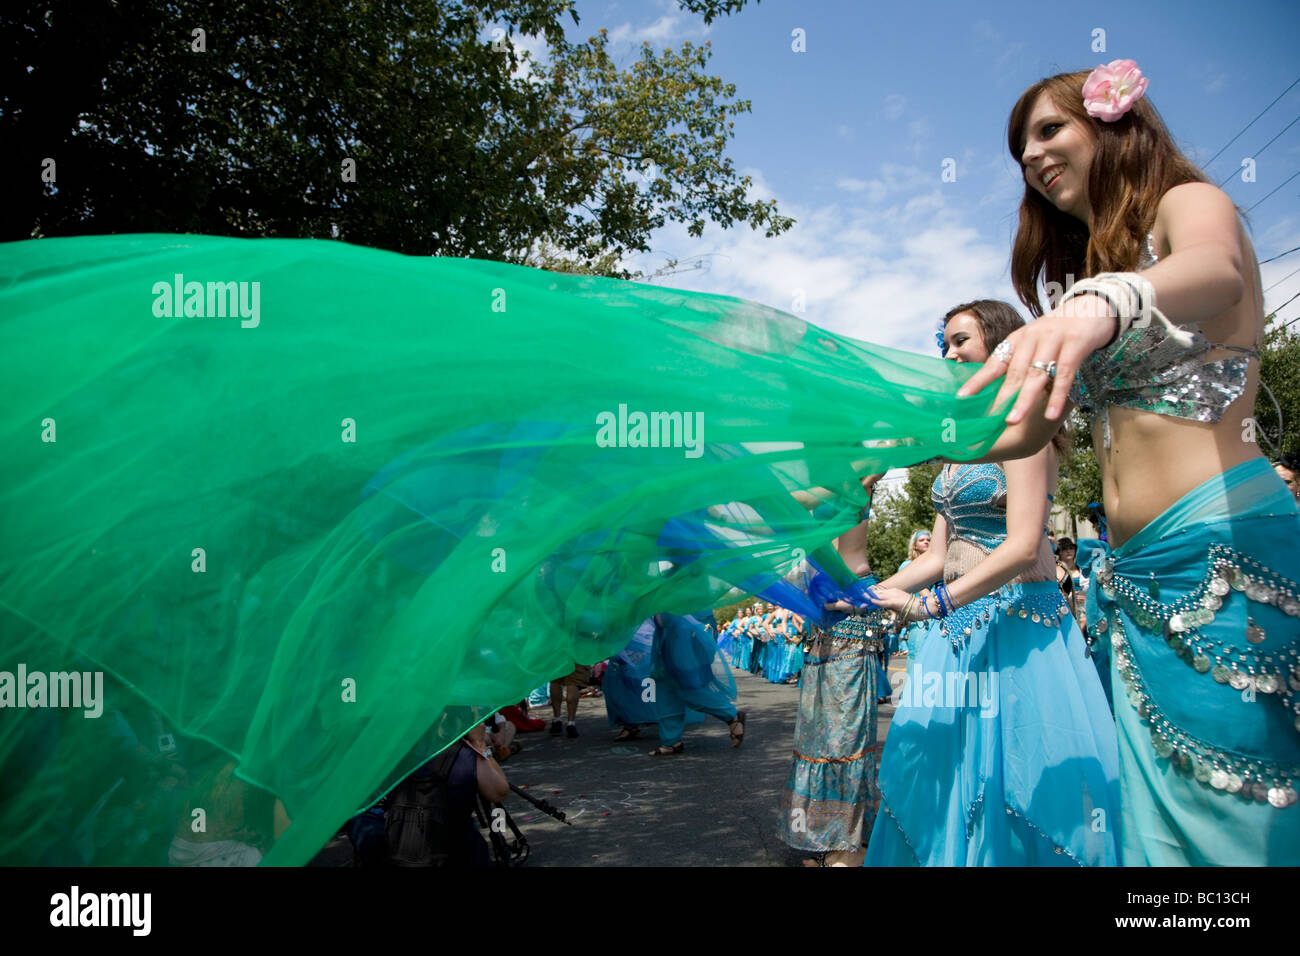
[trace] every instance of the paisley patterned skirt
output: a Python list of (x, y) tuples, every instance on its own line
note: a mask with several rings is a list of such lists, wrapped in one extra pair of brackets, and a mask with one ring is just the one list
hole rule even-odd
[(877, 782), (877, 722), (876, 689), (880, 640), (866, 637), (862, 618), (847, 618), (827, 632), (814, 628), (810, 646), (805, 650), (792, 765), (782, 797), (779, 830), (780, 839), (796, 849), (818, 852), (861, 850), (874, 821), (879, 801)]

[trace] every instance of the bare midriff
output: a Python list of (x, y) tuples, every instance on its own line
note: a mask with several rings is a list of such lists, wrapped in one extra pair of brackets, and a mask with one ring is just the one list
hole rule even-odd
[[(1111, 443), (1108, 451), (1103, 443), (1100, 416), (1093, 424), (1094, 446), (1097, 450), (1111, 547), (1116, 547), (1130, 538), (1193, 489), (1214, 476), (1264, 454), (1257, 441), (1253, 417), (1259, 378), (1259, 362), (1251, 359), (1245, 393), (1233, 403), (1216, 423), (1200, 422), (1117, 406), (1109, 407)], [(1256, 348), (1264, 323), (1260, 275), (1253, 248), (1239, 224), (1244, 259), (1251, 264), (1246, 292), (1238, 303), (1213, 320), (1201, 324), (1197, 329), (1212, 342)], [(1241, 355), (1230, 350), (1214, 349), (1204, 357), (1208, 361)], [(1154, 237), (1158, 255), (1165, 241), (1158, 233)]]

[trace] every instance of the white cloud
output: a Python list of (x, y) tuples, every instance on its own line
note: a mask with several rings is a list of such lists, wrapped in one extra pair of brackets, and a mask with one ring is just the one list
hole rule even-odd
[(884, 98), (884, 111), (886, 118), (891, 120), (896, 119), (902, 116), (906, 108), (906, 98), (900, 94), (890, 94)]
[(1009, 246), (1003, 237), (981, 237), (972, 218), (940, 184), (937, 176), (916, 168), (887, 165), (871, 180), (845, 178), (836, 183), (843, 189), (856, 188), (843, 202), (799, 208), (774, 195), (756, 171), (746, 170), (755, 180), (754, 197), (777, 198), (783, 212), (799, 220), (790, 232), (770, 240), (744, 226), (724, 231), (711, 226), (700, 240), (688, 237), (683, 227), (672, 224), (655, 236), (656, 253), (629, 264), (650, 272), (669, 256), (686, 263), (702, 260), (706, 267), (656, 280), (658, 284), (743, 297), (791, 312), (800, 290), (806, 307), (798, 316), (827, 329), (869, 342), (936, 355), (934, 333), (943, 314), (957, 303), (985, 296), (1015, 301), (1007, 273)]
[(1220, 91), (1226, 86), (1228, 75), (1221, 62), (1211, 61), (1205, 65), (1205, 82), (1202, 89), (1207, 93), (1216, 93)]
[(639, 25), (627, 22), (615, 27), (607, 32), (611, 48), (625, 45), (638, 47), (643, 43), (660, 46), (680, 41), (702, 37), (710, 31), (698, 18), (684, 16), (677, 12), (670, 12), (662, 15), (651, 23)]
[(549, 49), (545, 36), (538, 34), (516, 34), (508, 37), (508, 41), (519, 58), (518, 65), (512, 74), (513, 78), (532, 79), (532, 65), (546, 63), (549, 59)]
[(1010, 71), (1004, 69), (1010, 62), (1021, 55), (1026, 48), (1023, 42), (1008, 43), (999, 32), (986, 20), (981, 20), (974, 23), (973, 32), (980, 50), (984, 52), (996, 54), (993, 65), (1003, 76)]

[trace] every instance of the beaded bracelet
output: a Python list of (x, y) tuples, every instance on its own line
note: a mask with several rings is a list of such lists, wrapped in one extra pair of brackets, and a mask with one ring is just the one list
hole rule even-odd
[(940, 582), (936, 585), (934, 593), (940, 604), (942, 611), (941, 617), (945, 617), (954, 610), (953, 602), (945, 584)]
[(1071, 299), (1084, 294), (1092, 294), (1104, 300), (1116, 314), (1117, 324), (1115, 333), (1103, 348), (1107, 347), (1130, 329), (1136, 319), (1143, 318), (1143, 325), (1148, 325), (1155, 308), (1155, 291), (1150, 281), (1135, 273), (1102, 273), (1097, 276), (1081, 280), (1073, 285), (1062, 298), (1062, 305)]
[(944, 589), (945, 598), (949, 606), (949, 611), (955, 611), (957, 607), (956, 603), (946, 585), (945, 584)]

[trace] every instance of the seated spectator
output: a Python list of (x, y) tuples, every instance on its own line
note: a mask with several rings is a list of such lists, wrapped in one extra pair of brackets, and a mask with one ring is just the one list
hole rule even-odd
[(388, 861), (391, 865), (409, 867), (439, 866), (463, 868), (490, 866), (490, 853), (475, 821), (475, 806), (479, 798), (489, 802), (502, 802), (509, 793), (508, 781), (488, 746), (485, 726), (479, 723), (460, 741), (426, 763), (410, 775), (394, 790), (386, 812)]

